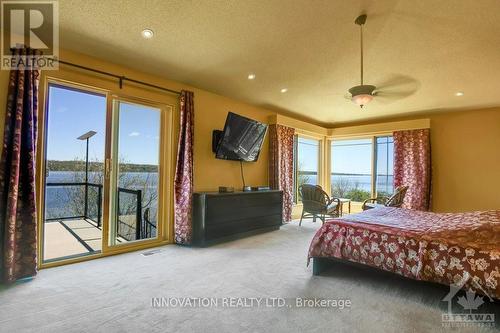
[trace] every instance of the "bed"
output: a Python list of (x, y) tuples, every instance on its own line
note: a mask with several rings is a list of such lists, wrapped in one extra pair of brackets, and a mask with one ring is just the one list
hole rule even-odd
[(334, 259), (372, 266), (387, 271), (393, 272), (412, 279), (434, 282), (447, 285), (454, 284), (500, 300), (500, 211), (482, 211), (462, 213), (436, 213), (416, 211), (399, 208), (380, 207), (360, 213), (349, 215), (326, 222), (315, 235), (311, 243), (308, 255), (308, 262), (313, 259), (313, 271), (316, 275), (321, 273), (328, 259)]

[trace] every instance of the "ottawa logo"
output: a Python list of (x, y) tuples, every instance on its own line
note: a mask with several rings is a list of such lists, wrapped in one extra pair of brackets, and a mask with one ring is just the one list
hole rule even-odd
[(466, 272), (460, 282), (454, 285), (450, 285), (450, 292), (441, 300), (448, 303), (448, 312), (442, 314), (442, 323), (443, 327), (494, 327), (495, 323), (495, 314), (484, 310), (486, 302), (493, 303), (493, 299), (488, 294), (478, 283), (472, 280), (471, 282), (483, 295), (476, 294), (476, 292), (466, 290), (465, 295), (458, 296), (465, 284), (470, 279), (470, 275)]

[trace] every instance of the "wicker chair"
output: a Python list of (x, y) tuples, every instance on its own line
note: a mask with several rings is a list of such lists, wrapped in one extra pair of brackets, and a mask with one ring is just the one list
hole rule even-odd
[(300, 227), (303, 218), (312, 217), (314, 223), (318, 217), (324, 224), (326, 216), (336, 217), (340, 217), (340, 200), (337, 198), (330, 198), (328, 194), (318, 185), (302, 184), (299, 189), (303, 206), (303, 210), (299, 224)]
[(391, 197), (380, 197), (372, 198), (368, 199), (363, 202), (362, 209), (366, 210), (378, 207), (376, 206), (397, 207), (401, 207), (403, 203), (404, 198), (408, 189), (408, 186), (399, 186)]

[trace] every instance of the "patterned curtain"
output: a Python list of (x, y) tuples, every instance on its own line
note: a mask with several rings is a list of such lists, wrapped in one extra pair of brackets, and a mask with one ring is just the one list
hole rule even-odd
[(409, 187), (402, 207), (410, 209), (426, 211), (430, 209), (431, 185), (431, 163), (430, 132), (429, 128), (414, 130), (398, 131), (393, 133), (394, 141), (394, 186), (396, 187), (405, 185)]
[(192, 203), (193, 181), (193, 143), (194, 121), (194, 96), (192, 92), (182, 90), (180, 98), (180, 123), (178, 149), (175, 175), (174, 186), (174, 216), (175, 242), (178, 244), (190, 244), (192, 237)]
[(270, 151), (269, 170), (270, 187), (273, 189), (278, 189), (283, 191), (283, 221), (287, 222), (291, 221), (293, 201), (293, 148), (294, 128), (291, 128), (276, 124), (270, 125), (269, 134)]
[[(17, 70), (11, 70), (9, 82), (2, 153), (0, 163), (0, 268), (4, 282), (13, 282), (20, 278), (34, 276), (37, 271), (37, 221), (35, 201), (35, 174), (37, 130), (38, 92), (40, 70), (22, 66)], [(14, 55), (25, 57), (39, 55), (37, 51), (29, 49), (15, 49)], [(24, 61), (28, 66), (30, 62)]]

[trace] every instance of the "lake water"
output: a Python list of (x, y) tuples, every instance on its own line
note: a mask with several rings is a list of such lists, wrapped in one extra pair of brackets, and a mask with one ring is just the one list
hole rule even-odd
[[(45, 212), (47, 218), (55, 218), (77, 216), (82, 216), (84, 213), (84, 186), (47, 186), (45, 195), (46, 207)], [(132, 172), (121, 175), (120, 186), (131, 190), (142, 190), (143, 201), (143, 210), (149, 206), (152, 220), (156, 221), (157, 203), (157, 198), (153, 195), (157, 193), (158, 179), (158, 173), (136, 172)], [(332, 175), (331, 182), (334, 184), (340, 182), (347, 185), (352, 188), (356, 187), (367, 192), (371, 192), (371, 175)], [(49, 183), (65, 183), (84, 182), (84, 172), (62, 171), (51, 171), (48, 176), (46, 182)], [(97, 187), (89, 186), (88, 214), (92, 219), (97, 219)], [(126, 211), (136, 207), (136, 195), (124, 192), (120, 192), (120, 207), (121, 211)], [(382, 192), (393, 193), (393, 175), (378, 177), (377, 182), (377, 191)], [(89, 182), (98, 183), (102, 183), (102, 173), (89, 173)], [(309, 184), (317, 184), (317, 175), (307, 175)]]
[[(78, 216), (84, 215), (84, 192), (85, 186), (47, 186), (45, 194), (45, 218), (56, 218)], [(142, 209), (150, 208), (152, 220), (156, 220), (157, 202), (155, 195), (157, 191), (158, 179), (158, 173), (134, 172), (122, 174), (120, 178), (120, 187), (131, 190), (142, 190)], [(84, 182), (84, 172), (62, 171), (50, 171), (46, 179), (46, 183), (80, 183)], [(97, 220), (97, 209), (98, 187), (94, 186), (88, 186), (88, 193), (89, 197), (88, 204), (88, 216)], [(137, 197), (135, 193), (131, 193), (120, 191), (120, 207), (121, 211), (130, 211), (130, 207), (136, 209)], [(102, 184), (102, 173), (90, 173), (89, 174), (89, 183)]]
[[(356, 187), (361, 190), (371, 192), (371, 175), (331, 175), (331, 185), (341, 182), (347, 184), (351, 187)], [(384, 176), (386, 175), (377, 177), (377, 190), (384, 192), (392, 193), (393, 189), (393, 175)], [(317, 175), (307, 175), (309, 184), (317, 184)]]

